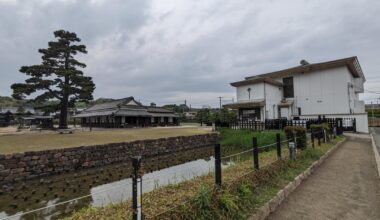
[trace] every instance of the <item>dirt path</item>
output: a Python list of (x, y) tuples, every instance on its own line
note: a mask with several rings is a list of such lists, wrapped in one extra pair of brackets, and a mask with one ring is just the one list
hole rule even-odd
[(285, 200), (276, 211), (270, 215), (268, 219), (346, 219), (350, 219), (354, 220), (363, 219), (380, 219), (380, 183), (378, 180), (375, 162), (370, 139), (356, 138), (350, 137), (348, 141), (346, 142), (319, 167), (312, 176), (300, 185), (298, 189)]

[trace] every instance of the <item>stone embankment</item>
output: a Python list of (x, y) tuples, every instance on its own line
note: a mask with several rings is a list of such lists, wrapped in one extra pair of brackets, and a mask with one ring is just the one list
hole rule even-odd
[(172, 153), (202, 147), (211, 146), (218, 141), (218, 136), (216, 133), (190, 136), (183, 136), (157, 139), (99, 145), (75, 147), (54, 150), (36, 151), (21, 153), (17, 153), (5, 155), (0, 155), (0, 184), (31, 179), (38, 177), (74, 171), (79, 169), (83, 169), (97, 167), (129, 161), (132, 156), (152, 157), (152, 156)]

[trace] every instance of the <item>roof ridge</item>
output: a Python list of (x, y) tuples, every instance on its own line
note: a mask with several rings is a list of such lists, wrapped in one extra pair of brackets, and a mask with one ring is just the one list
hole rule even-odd
[[(271, 77), (266, 75), (279, 73), (293, 70), (300, 69), (304, 69), (306, 70), (312, 68), (313, 66), (330, 64), (333, 63), (342, 62), (346, 61), (353, 62), (358, 59), (357, 56), (353, 56), (349, 57), (343, 58), (333, 60), (320, 62), (314, 63), (310, 63), (307, 65), (300, 65), (287, 68), (275, 71), (264, 73), (250, 76), (243, 78), (247, 80), (252, 79), (256, 77)], [(347, 63), (346, 65), (348, 65)]]

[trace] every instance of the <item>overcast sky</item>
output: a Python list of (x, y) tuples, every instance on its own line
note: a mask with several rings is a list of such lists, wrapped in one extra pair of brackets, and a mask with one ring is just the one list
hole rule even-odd
[[(53, 32), (58, 29), (63, 29), (76, 32), (88, 49), (88, 54), (77, 58), (87, 64), (85, 74), (93, 77), (96, 87), (94, 98), (103, 97), (120, 98), (132, 95), (146, 104), (152, 101), (160, 105), (167, 103), (183, 103), (183, 99), (193, 106), (211, 105), (216, 107), (219, 103), (217, 96), (222, 96), (225, 103), (229, 101), (236, 95), (234, 89), (228, 83), (240, 80), (244, 77), (299, 65), (300, 59), (305, 59), (312, 63), (357, 55), (367, 80), (365, 89), (380, 92), (380, 1), (373, 0), (314, 0), (294, 0), (290, 1), (276, 0), (259, 1), (255, 0), (114, 0), (0, 0), (0, 95), (11, 95), (10, 85), (15, 82), (22, 82), (25, 78), (18, 70), (23, 65), (39, 64), (41, 60), (37, 49), (47, 47), (47, 42), (53, 40)], [(380, 95), (372, 94), (363, 94), (362, 99), (369, 100), (379, 99)]]

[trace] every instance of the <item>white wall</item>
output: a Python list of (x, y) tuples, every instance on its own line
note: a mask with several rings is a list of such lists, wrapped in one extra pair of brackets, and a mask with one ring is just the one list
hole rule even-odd
[[(301, 107), (301, 115), (315, 115), (340, 114), (365, 113), (363, 103), (359, 99), (358, 95), (361, 91), (362, 84), (364, 79), (353, 78), (347, 67), (342, 67), (302, 74), (297, 74), (293, 76), (294, 92), (294, 98), (287, 99), (294, 101), (293, 107), (289, 110), (290, 114), (298, 113), (298, 108)], [(247, 88), (251, 88), (250, 96), (250, 100), (259, 99), (265, 99), (266, 103), (265, 108), (265, 118), (269, 119), (278, 118), (278, 105), (283, 97), (283, 91), (277, 87), (267, 83), (259, 83), (255, 84), (242, 86), (236, 88), (237, 97), (237, 101), (249, 101)], [(276, 78), (277, 81), (282, 82), (282, 78)]]
[(282, 98), (282, 91), (281, 87), (275, 86), (271, 84), (265, 83), (265, 91), (266, 111), (266, 118), (269, 119), (274, 119), (278, 118), (278, 104), (281, 102)]
[(350, 109), (354, 109), (354, 100), (358, 100), (357, 94), (351, 90), (349, 97), (349, 84), (353, 79), (351, 74), (345, 66), (337, 68), (309, 73), (294, 75), (294, 103), (293, 108), (294, 112), (298, 112), (296, 108), (301, 107), (301, 115), (308, 114), (350, 114)]
[[(264, 99), (264, 85), (263, 83), (259, 83), (257, 84), (247, 85), (238, 87), (236, 88), (237, 94), (237, 101), (246, 101), (256, 99)], [(249, 94), (247, 90), (249, 88), (251, 88), (250, 96), (250, 100), (249, 98)]]

